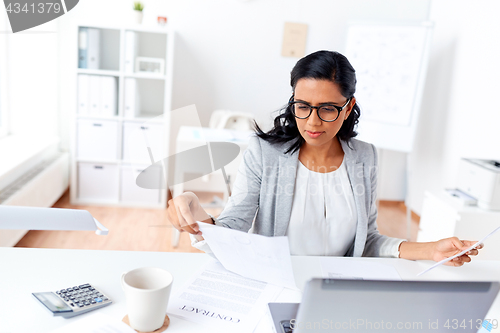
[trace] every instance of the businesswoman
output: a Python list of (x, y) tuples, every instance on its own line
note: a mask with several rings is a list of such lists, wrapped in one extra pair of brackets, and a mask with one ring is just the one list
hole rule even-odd
[[(355, 128), (360, 116), (360, 109), (354, 96), (356, 82), (355, 71), (345, 56), (336, 52), (318, 51), (299, 60), (291, 72), (292, 95), (284, 111), (274, 119), (274, 128), (265, 133), (256, 125), (256, 135), (252, 137), (244, 154), (228, 203), (217, 219), (210, 216), (203, 210), (195, 194), (186, 192), (168, 202), (168, 219), (176, 229), (193, 234), (193, 245), (201, 250), (210, 251), (196, 222), (212, 223), (225, 227), (268, 236), (288, 236), (291, 255), (362, 256), (399, 257), (409, 259), (426, 259), (438, 261), (451, 256), (472, 245), (472, 241), (462, 241), (455, 237), (427, 243), (408, 242), (404, 240), (381, 235), (377, 230), (376, 217), (377, 154), (374, 145), (354, 139), (357, 134)], [(474, 249), (448, 263), (458, 267), (471, 260), (470, 256), (478, 254), (478, 250)]]

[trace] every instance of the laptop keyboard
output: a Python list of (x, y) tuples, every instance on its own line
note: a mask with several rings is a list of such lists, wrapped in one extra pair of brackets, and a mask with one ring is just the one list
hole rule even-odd
[(293, 331), (292, 326), (290, 320), (284, 320), (280, 322), (282, 330), (282, 332), (280, 333), (292, 333)]

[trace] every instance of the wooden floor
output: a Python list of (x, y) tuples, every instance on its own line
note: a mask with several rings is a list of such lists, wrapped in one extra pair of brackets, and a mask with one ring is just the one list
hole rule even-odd
[[(71, 208), (88, 210), (95, 218), (110, 230), (108, 236), (100, 236), (91, 231), (30, 231), (18, 242), (17, 247), (74, 249), (146, 251), (187, 252), (200, 252), (191, 246), (189, 236), (182, 232), (179, 246), (175, 249), (171, 244), (172, 228), (166, 218), (166, 210), (160, 209), (127, 208), (121, 207), (75, 206), (70, 204), (67, 191), (53, 207), (60, 208)], [(406, 210), (403, 202), (380, 201), (378, 225), (381, 234), (393, 237), (406, 238)], [(418, 216), (414, 215), (411, 228), (412, 232), (411, 240), (415, 240), (418, 229)], [(214, 193), (197, 193), (201, 202), (208, 202), (212, 200)], [(218, 215), (221, 209), (206, 209), (211, 215)]]

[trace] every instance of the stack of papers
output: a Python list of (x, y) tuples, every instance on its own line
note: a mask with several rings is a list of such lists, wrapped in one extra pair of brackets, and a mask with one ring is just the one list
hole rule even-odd
[(283, 288), (263, 282), (243, 277), (228, 271), (217, 261), (213, 259), (187, 281), (180, 291), (170, 297), (167, 313), (202, 324), (207, 327), (226, 332), (253, 332), (258, 323), (265, 314), (268, 303), (275, 300)]
[(215, 256), (227, 270), (236, 273), (245, 277), (292, 289), (297, 289), (294, 278), (288, 241), (288, 237), (268, 237), (256, 234), (251, 234), (244, 232), (200, 222), (199, 226), (204, 238), (207, 242)]
[(218, 261), (213, 260), (205, 266), (187, 282), (179, 292), (170, 299), (168, 313), (221, 331), (234, 332), (253, 332), (255, 328), (267, 311), (267, 304), (274, 301), (285, 287), (297, 290), (294, 279), (287, 237), (267, 237), (203, 223), (198, 223), (204, 237)]

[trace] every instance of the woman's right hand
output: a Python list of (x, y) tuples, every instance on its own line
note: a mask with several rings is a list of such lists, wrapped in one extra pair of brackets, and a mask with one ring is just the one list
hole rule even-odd
[(199, 202), (199, 200), (195, 194), (191, 192), (185, 192), (180, 195), (172, 199), (167, 202), (167, 218), (174, 227), (181, 232), (185, 231), (194, 235), (201, 235), (198, 225), (196, 221), (200, 221), (208, 223), (212, 223), (212, 220), (208, 214), (204, 211)]

